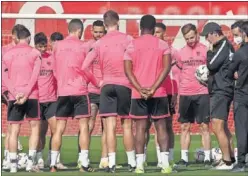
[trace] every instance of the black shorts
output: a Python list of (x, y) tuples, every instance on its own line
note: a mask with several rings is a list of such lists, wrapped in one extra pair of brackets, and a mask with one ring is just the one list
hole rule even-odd
[(7, 91), (3, 92), (3, 94), (1, 96), (1, 103), (6, 104), (4, 105), (8, 106), (8, 91)]
[(199, 124), (204, 123), (208, 123), (210, 122), (210, 118), (209, 113), (210, 115), (209, 104), (209, 96), (207, 93), (206, 95), (202, 95), (184, 96), (180, 96), (179, 105), (179, 112), (180, 116), (179, 117), (178, 122), (183, 123), (194, 123), (195, 121)]
[(217, 94), (213, 94), (211, 95), (210, 96), (210, 117), (222, 120), (228, 120), (229, 113), (232, 100), (233, 99), (229, 97), (224, 95)]
[(174, 105), (172, 105), (172, 95), (168, 95), (167, 98), (168, 98), (169, 108), (170, 115), (172, 116), (176, 113)]
[(124, 118), (129, 116), (131, 100), (131, 89), (127, 88), (128, 87), (118, 85), (108, 84), (109, 85), (104, 85), (101, 90), (100, 98), (100, 102), (99, 115), (103, 117), (111, 116), (115, 116), (119, 115), (120, 117)]
[(45, 103), (40, 103), (40, 116), (41, 120), (46, 120), (50, 119), (50, 118), (55, 116), (55, 114), (57, 107), (57, 102), (47, 102)]
[(93, 93), (89, 93), (88, 97), (89, 95), (89, 99), (91, 104), (96, 104), (99, 108), (100, 100), (100, 95), (98, 94)]
[(168, 101), (167, 97), (155, 97), (157, 98), (152, 98), (147, 100), (143, 99), (132, 99), (131, 101), (131, 105), (130, 116), (135, 119), (149, 118), (156, 119), (168, 117), (170, 116), (169, 112), (169, 108)]
[(9, 101), (8, 111), (8, 115), (7, 120), (11, 123), (18, 123), (24, 120), (24, 116), (26, 116), (26, 119), (29, 120), (40, 120), (40, 110), (39, 103), (37, 99), (28, 99), (24, 104), (20, 105), (14, 104), (15, 100), (11, 101)]
[(87, 95), (83, 95), (79, 96), (59, 96), (57, 102), (57, 107), (55, 115), (57, 119), (64, 119), (70, 117), (82, 118), (83, 117), (90, 117), (90, 112), (89, 99)]

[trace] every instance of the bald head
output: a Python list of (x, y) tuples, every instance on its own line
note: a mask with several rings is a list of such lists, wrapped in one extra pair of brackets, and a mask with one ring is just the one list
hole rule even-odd
[(68, 29), (70, 33), (78, 32), (76, 31), (80, 30), (83, 30), (84, 26), (83, 28), (83, 24), (81, 20), (79, 19), (73, 19), (69, 22)]

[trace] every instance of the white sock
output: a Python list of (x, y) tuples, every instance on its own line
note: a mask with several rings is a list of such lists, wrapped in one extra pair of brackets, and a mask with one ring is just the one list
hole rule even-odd
[(211, 161), (210, 157), (211, 151), (209, 150), (204, 150), (204, 156), (205, 154), (204, 161), (208, 161), (206, 160)]
[(132, 167), (136, 167), (135, 155), (135, 151), (133, 150), (134, 151), (130, 151), (126, 152), (128, 160), (128, 165), (129, 163)]
[(158, 163), (161, 163), (161, 158), (160, 151), (160, 147), (157, 146), (156, 149), (157, 157)]
[(55, 166), (56, 164), (57, 159), (59, 152), (60, 151), (51, 151), (51, 166)]
[(42, 157), (42, 153), (44, 152), (40, 151), (38, 153), (37, 151), (36, 157), (38, 162), (40, 159), (44, 159)]
[(181, 150), (181, 159), (182, 159), (186, 162), (188, 162), (188, 150)]
[(171, 148), (169, 150), (169, 161), (173, 161), (174, 159), (174, 150), (175, 149)]
[(13, 152), (14, 153), (10, 152), (9, 151), (9, 156), (10, 160), (17, 160), (17, 153)]
[(147, 154), (147, 146), (145, 144), (144, 151), (144, 162), (146, 162)]
[(101, 158), (101, 159), (100, 163), (104, 162), (108, 162), (108, 157), (105, 157)]
[(82, 166), (87, 167), (89, 166), (89, 162), (88, 157), (89, 159), (88, 155), (89, 157), (89, 151), (87, 150), (81, 150), (81, 154), (80, 158), (81, 164)]
[(108, 153), (109, 167), (111, 168), (116, 165), (116, 153), (114, 152), (112, 153)]
[(56, 163), (60, 163), (60, 156), (61, 156), (59, 151), (57, 158)]
[(142, 168), (145, 166), (143, 165), (144, 159), (144, 154), (136, 154), (136, 158), (137, 168)]
[(30, 160), (32, 160), (34, 162), (36, 156), (37, 150), (29, 150), (29, 155), (28, 155)]
[(166, 167), (165, 168), (169, 167), (169, 152), (161, 152), (160, 155), (161, 155), (161, 159), (162, 167)]
[(9, 150), (4, 150), (4, 159), (7, 160), (9, 159)]

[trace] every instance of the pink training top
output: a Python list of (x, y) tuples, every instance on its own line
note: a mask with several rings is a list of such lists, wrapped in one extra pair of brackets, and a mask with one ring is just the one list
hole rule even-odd
[(178, 60), (178, 66), (182, 69), (181, 71), (179, 85), (179, 89), (180, 95), (191, 95), (208, 94), (208, 91), (206, 86), (201, 85), (195, 77), (195, 73), (197, 68), (201, 65), (206, 64), (207, 56), (207, 47), (201, 43), (197, 43), (195, 47), (193, 48), (192, 48), (187, 45), (184, 47), (179, 51), (180, 57)]
[[(100, 64), (98, 57), (96, 58), (95, 59), (90, 67), (91, 72), (92, 72), (96, 79), (101, 80), (102, 80), (102, 74)], [(95, 86), (90, 82), (88, 85), (88, 89), (89, 93), (101, 94), (100, 93), (100, 89)], [(91, 51), (90, 50), (93, 46), (96, 41), (97, 40), (92, 39), (90, 40), (86, 43), (86, 44), (87, 51)]]
[[(9, 50), (15, 46), (15, 43), (13, 42), (9, 44), (2, 47), (2, 59), (4, 55), (8, 50)], [(1, 85), (2, 91), (2, 93), (8, 90), (6, 86), (7, 85), (4, 85), (3, 81), (2, 83), (2, 87)], [(4, 69), (3, 67), (2, 69)]]
[(53, 67), (54, 62), (53, 58), (50, 54), (46, 52), (41, 55), (42, 58), (41, 65), (40, 73), (38, 79), (39, 97), (39, 102), (42, 103), (49, 102), (53, 102), (57, 100), (57, 85), (56, 80), (53, 73)]
[[(55, 43), (53, 52), (53, 56), (55, 61), (54, 63), (55, 73), (54, 73), (57, 80), (57, 85), (58, 89), (57, 92), (58, 96), (84, 95), (88, 94), (87, 87), (88, 81), (92, 79), (90, 78), (89, 80), (89, 75), (83, 74), (87, 71), (83, 72), (81, 71), (81, 67), (85, 58), (86, 53), (86, 47), (83, 41), (82, 41), (78, 38), (75, 36), (69, 36), (64, 39), (65, 40), (58, 41)], [(92, 76), (91, 73), (90, 76)]]
[(170, 48), (171, 52), (172, 64), (171, 70), (168, 76), (166, 77), (165, 82), (166, 90), (168, 95), (173, 95), (178, 93), (178, 82), (177, 84), (178, 70), (179, 70), (175, 64), (174, 63), (176, 62), (177, 58), (179, 58), (178, 52), (175, 48), (171, 47)]
[(82, 68), (83, 70), (89, 68), (89, 67), (93, 62), (96, 58), (98, 58), (100, 62), (101, 72), (102, 72), (103, 80), (102, 86), (107, 84), (111, 84), (120, 85), (127, 87), (131, 87), (130, 83), (125, 74), (124, 69), (124, 64), (123, 59), (124, 53), (128, 45), (133, 38), (130, 36), (125, 34), (118, 31), (113, 31), (109, 32), (95, 43), (94, 46), (89, 53), (86, 58)]
[(19, 43), (14, 47), (7, 52), (3, 57), (3, 64), (5, 69), (2, 70), (3, 80), (4, 83), (7, 87), (10, 92), (9, 100), (15, 100), (15, 98), (18, 93), (22, 93), (30, 99), (38, 99), (38, 84), (37, 82), (40, 70), (41, 63), (40, 52), (26, 43)]
[[(163, 69), (163, 56), (167, 54), (170, 54), (170, 49), (167, 43), (164, 41), (153, 36), (148, 34), (149, 35), (143, 35), (131, 42), (127, 49), (125, 53), (124, 60), (131, 60), (133, 65), (133, 72), (141, 86), (144, 87), (151, 87), (155, 82)], [(166, 97), (166, 88), (165, 83), (158, 88), (153, 97)], [(132, 98), (136, 99), (141, 98), (140, 94), (137, 90), (133, 88), (132, 91)]]

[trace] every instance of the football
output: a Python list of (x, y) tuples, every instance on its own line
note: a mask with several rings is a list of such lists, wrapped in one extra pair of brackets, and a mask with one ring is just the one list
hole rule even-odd
[(220, 149), (221, 148), (213, 148), (211, 152), (212, 154), (212, 158), (214, 161), (218, 161), (222, 159), (222, 153)]
[(200, 65), (196, 70), (195, 75), (196, 79), (200, 82), (204, 82), (206, 83), (208, 81), (209, 71), (206, 65)]
[(22, 169), (26, 168), (27, 163), (28, 159), (28, 155), (25, 153), (19, 153), (18, 156), (18, 169)]
[(202, 149), (196, 149), (195, 152), (195, 156), (194, 154), (196, 162), (203, 162), (205, 157), (204, 150)]

